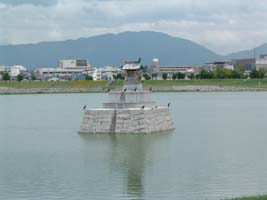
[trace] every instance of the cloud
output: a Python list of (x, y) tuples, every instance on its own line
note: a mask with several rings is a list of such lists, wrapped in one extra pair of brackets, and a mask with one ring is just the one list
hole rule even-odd
[(0, 3), (8, 5), (19, 6), (17, 5), (28, 4), (36, 5), (47, 6), (51, 6), (57, 4), (57, 0), (0, 0)]
[(130, 31), (151, 30), (164, 32), (173, 36), (186, 38), (202, 44), (215, 51), (221, 53), (229, 53), (232, 51), (254, 47), (267, 41), (266, 35), (267, 31), (266, 18), (267, 20), (267, 5), (264, 0), (254, 0), (252, 4), (250, 0), (203, 0), (199, 1), (189, 0), (124, 0), (38, 0), (0, 0), (0, 44), (13, 43), (29, 43), (43, 41), (48, 41), (72, 39), (111, 32), (116, 33), (123, 31)]

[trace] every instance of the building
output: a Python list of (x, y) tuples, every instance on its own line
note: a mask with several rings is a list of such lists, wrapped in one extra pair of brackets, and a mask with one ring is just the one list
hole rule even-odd
[(174, 130), (174, 125), (171, 116), (169, 107), (159, 106), (151, 99), (151, 90), (145, 91), (141, 80), (142, 69), (141, 60), (136, 61), (126, 61), (121, 69), (126, 73), (126, 78), (122, 90), (118, 91), (109, 91), (109, 98), (107, 102), (104, 102), (102, 107), (94, 109), (84, 109), (83, 118), (80, 128), (79, 133), (87, 133), (91, 134), (100, 133), (112, 134), (116, 133), (125, 134), (138, 134), (166, 132)]
[(93, 80), (101, 80), (102, 78), (102, 70), (99, 68), (97, 68), (93, 70)]
[(197, 72), (197, 68), (195, 67), (187, 67), (183, 66), (179, 67), (175, 66), (163, 66), (159, 68), (159, 76), (160, 76), (164, 73), (166, 73), (171, 80), (173, 74), (180, 73), (178, 72), (185, 74), (186, 77), (190, 76), (192, 74)]
[(103, 67), (97, 68), (94, 69), (92, 74), (93, 78), (93, 80), (113, 80), (115, 75), (120, 74), (118, 73), (122, 73), (122, 70), (119, 68), (111, 66), (107, 66)]
[(63, 59), (59, 61), (59, 68), (66, 69), (74, 69), (89, 70), (91, 66), (89, 65), (87, 60), (81, 59)]
[(37, 79), (46, 80), (51, 79), (49, 78), (55, 77), (60, 78), (66, 80), (83, 80), (88, 73), (91, 67), (87, 60), (77, 59), (63, 59), (59, 61), (59, 67), (53, 68), (40, 68), (36, 70), (34, 72), (37, 78)]
[(238, 66), (242, 66), (243, 67), (245, 71), (250, 71), (254, 69), (255, 69), (256, 65), (256, 59), (254, 58), (249, 58), (245, 59), (232, 59), (231, 63), (236, 67)]
[(217, 69), (216, 68), (220, 67), (221, 68), (229, 69), (230, 70), (234, 70), (234, 66), (231, 62), (227, 62), (223, 61), (224, 62), (215, 62), (207, 63), (201, 67), (209, 71), (213, 71)]
[(2, 79), (3, 74), (8, 73), (11, 79), (11, 80), (13, 79), (14, 81), (17, 77), (17, 76), (21, 74), (22, 75), (26, 75), (27, 71), (26, 67), (25, 67), (21, 65), (16, 65), (12, 66), (0, 66), (0, 70), (1, 78)]
[(151, 73), (159, 73), (160, 69), (159, 71), (160, 68), (159, 67), (159, 59), (158, 58), (154, 58), (152, 61), (152, 64), (150, 70)]
[(72, 69), (54, 68), (40, 68), (34, 71), (35, 74), (37, 79), (46, 80), (51, 79), (49, 78), (55, 77), (67, 80), (75, 80), (75, 77), (82, 74), (85, 76), (87, 73), (87, 71), (82, 69)]
[(262, 69), (267, 69), (267, 54), (262, 54), (264, 55), (260, 55), (260, 58), (256, 60), (256, 68), (257, 70)]

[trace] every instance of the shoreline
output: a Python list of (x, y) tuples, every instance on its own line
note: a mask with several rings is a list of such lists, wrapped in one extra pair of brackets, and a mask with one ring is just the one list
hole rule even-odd
[[(52, 94), (75, 93), (107, 93), (107, 92), (106, 88), (100, 87), (52, 87), (48, 88), (40, 87), (0, 87), (0, 95), (23, 94)], [(267, 88), (244, 87), (227, 86), (199, 85), (187, 85), (179, 86), (175, 85), (177, 86), (154, 86), (152, 90), (154, 92), (243, 92), (248, 91), (246, 92), (261, 91), (267, 91)], [(119, 88), (114, 88), (116, 89), (111, 89), (111, 91), (119, 91)], [(149, 91), (149, 87), (145, 87), (144, 89)]]

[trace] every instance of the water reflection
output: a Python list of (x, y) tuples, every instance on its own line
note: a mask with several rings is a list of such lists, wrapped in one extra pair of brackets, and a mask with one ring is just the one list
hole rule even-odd
[(149, 166), (150, 161), (153, 157), (154, 154), (157, 154), (156, 150), (157, 150), (156, 146), (167, 142), (170, 134), (166, 134), (146, 135), (91, 135), (81, 134), (80, 136), (83, 142), (85, 161), (88, 160), (87, 156), (92, 156), (92, 146), (99, 148), (100, 145), (102, 150), (101, 153), (105, 154), (109, 160), (109, 164), (110, 174), (113, 178), (114, 181), (114, 176), (121, 177), (118, 184), (121, 184), (122, 192), (123, 194), (131, 199), (143, 199), (145, 190), (144, 186), (145, 172)]

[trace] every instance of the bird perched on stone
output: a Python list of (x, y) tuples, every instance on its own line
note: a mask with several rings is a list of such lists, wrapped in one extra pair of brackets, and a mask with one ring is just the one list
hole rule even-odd
[(170, 104), (172, 103), (168, 103), (168, 107), (170, 107)]
[(125, 92), (128, 90), (125, 88), (124, 91)]
[(83, 108), (84, 111), (86, 109), (86, 105), (84, 105)]
[(144, 106), (140, 107), (143, 109), (146, 107)]
[(137, 91), (137, 88), (135, 88), (134, 91)]

